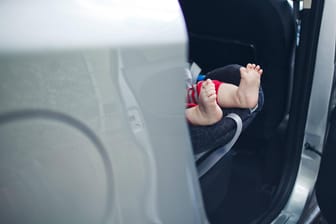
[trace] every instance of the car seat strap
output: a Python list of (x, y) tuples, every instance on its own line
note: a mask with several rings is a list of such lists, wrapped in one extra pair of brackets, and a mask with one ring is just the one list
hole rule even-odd
[[(227, 154), (236, 142), (238, 139), (242, 131), (243, 123), (242, 125), (242, 120), (239, 115), (238, 115), (234, 113), (231, 113), (225, 116), (234, 120), (236, 124), (236, 129), (235, 134), (231, 140), (225, 145), (215, 150), (205, 159), (197, 166), (198, 172), (198, 177), (200, 178), (205, 174), (222, 158)], [(198, 159), (203, 155), (206, 153), (202, 153), (198, 155), (196, 155), (197, 160)]]

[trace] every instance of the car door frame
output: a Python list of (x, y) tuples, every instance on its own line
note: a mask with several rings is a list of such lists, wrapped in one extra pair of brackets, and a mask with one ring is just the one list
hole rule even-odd
[[(326, 140), (326, 135), (328, 128), (328, 120), (330, 112), (330, 102), (334, 78), (335, 60), (335, 47), (336, 27), (333, 22), (336, 21), (336, 15), (335, 11), (336, 7), (335, 1), (329, 0), (325, 0), (323, 5), (317, 1), (303, 1), (303, 10), (317, 10), (317, 14), (323, 12), (321, 23), (319, 24), (309, 24), (308, 27), (312, 27), (312, 36), (319, 32), (316, 49), (316, 54), (311, 55), (311, 60), (305, 61), (313, 72), (311, 85), (303, 85), (308, 88), (300, 90), (310, 95), (307, 112), (305, 122), (305, 126), (301, 143), (301, 160), (298, 169), (295, 182), (288, 201), (278, 216), (274, 219), (272, 223), (298, 223), (301, 219), (304, 211), (312, 195), (318, 175), (321, 159)], [(309, 68), (305, 69), (301, 69), (301, 72), (305, 71), (308, 79), (310, 79)], [(319, 22), (317, 17), (316, 20), (310, 20), (310, 22)], [(320, 30), (314, 30), (317, 26)], [(311, 7), (321, 7), (318, 9)], [(310, 39), (313, 43), (314, 38)]]

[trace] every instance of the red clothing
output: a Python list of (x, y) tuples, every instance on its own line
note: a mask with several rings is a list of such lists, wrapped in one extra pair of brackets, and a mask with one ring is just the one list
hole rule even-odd
[[(198, 103), (198, 97), (201, 90), (202, 85), (203, 81), (201, 81), (196, 84), (189, 88), (188, 87), (187, 94), (187, 98), (186, 103), (187, 101), (187, 105), (186, 107), (188, 108), (196, 106)], [(218, 92), (219, 86), (223, 83), (217, 80), (212, 80), (213, 84), (214, 82), (216, 94), (218, 94)]]

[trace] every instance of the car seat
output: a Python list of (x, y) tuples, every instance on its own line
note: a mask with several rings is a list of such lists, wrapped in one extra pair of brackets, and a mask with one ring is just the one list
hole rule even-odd
[[(206, 210), (208, 214), (215, 212), (225, 196), (228, 189), (228, 185), (231, 171), (232, 154), (231, 149), (238, 139), (244, 129), (249, 126), (256, 116), (261, 110), (263, 106), (264, 100), (262, 88), (260, 88), (259, 93), (258, 105), (253, 109), (223, 108), (223, 117), (220, 121), (213, 125), (205, 126), (200, 126), (189, 124), (189, 130), (196, 161), (197, 168), (203, 195)], [(215, 69), (205, 75), (200, 75), (206, 78), (215, 79), (220, 81), (237, 85), (239, 84), (240, 76), (240, 66), (232, 64)], [(187, 80), (198, 80), (196, 79), (190, 78)]]
[(250, 142), (260, 142), (260, 139), (267, 140), (275, 134), (275, 131), (285, 117), (288, 110), (288, 101), (291, 91), (292, 70), (291, 66), (293, 50), (295, 46), (295, 28), (292, 13), (292, 9), (286, 0), (224, 0), (226, 1), (216, 0), (204, 1), (198, 0), (180, 0), (181, 7), (184, 13), (190, 41), (189, 46), (189, 59), (195, 61), (206, 71), (228, 64), (234, 63), (245, 65), (249, 62), (260, 64), (264, 71), (262, 78), (262, 84), (265, 96), (265, 104), (263, 109), (243, 137)]
[[(277, 133), (277, 129), (285, 118), (289, 110), (289, 100), (291, 96), (292, 74), (292, 63), (295, 46), (295, 23), (292, 9), (286, 0), (211, 0), (207, 1), (197, 0), (179, 0), (185, 19), (189, 37), (189, 60), (198, 62), (204, 73), (229, 64), (238, 64), (245, 65), (250, 62), (260, 64), (264, 70), (261, 82), (265, 97), (263, 109), (241, 135), (239, 141), (238, 150), (246, 148), (251, 151), (251, 146), (258, 146), (267, 143)], [(225, 200), (231, 176), (232, 161), (236, 151), (230, 151), (204, 176), (200, 180), (204, 203), (210, 221), (221, 203)]]

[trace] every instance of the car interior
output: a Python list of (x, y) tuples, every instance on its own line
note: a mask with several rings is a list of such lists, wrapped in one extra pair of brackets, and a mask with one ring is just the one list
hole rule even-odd
[[(311, 6), (302, 8), (298, 0), (178, 0), (184, 17), (188, 36), (188, 61), (197, 63), (202, 70), (202, 74), (227, 65), (252, 63), (260, 65), (263, 70), (261, 84), (265, 101), (262, 109), (243, 132), (238, 123), (232, 123), (230, 132), (235, 140), (226, 145), (227, 152), (200, 176), (199, 167), (217, 148), (203, 154), (200, 162), (193, 160), (187, 136), (188, 132), (183, 112), (184, 104), (182, 99), (179, 106), (175, 100), (185, 92), (181, 74), (185, 68), (185, 36), (183, 18), (179, 17), (181, 37), (174, 46), (147, 46), (146, 40), (141, 47), (136, 45), (132, 48), (118, 46), (112, 51), (102, 49), (94, 50), (55, 52), (52, 48), (49, 57), (39, 53), (25, 54), (21, 57), (4, 53), (0, 59), (3, 73), (1, 89), (4, 108), (14, 108), (15, 113), (7, 112), (0, 115), (0, 124), (4, 125), (17, 119), (19, 123), (1, 127), (0, 138), (8, 148), (2, 150), (2, 169), (0, 189), (0, 208), (0, 219), (16, 219), (16, 214), (24, 214), (17, 220), (24, 220), (28, 223), (44, 223), (48, 220), (56, 220), (51, 223), (102, 223), (205, 223), (218, 224), (227, 223), (231, 224), (308, 223), (303, 220), (291, 221), (285, 216), (281, 221), (281, 213), (287, 205), (294, 187), (304, 150), (312, 152), (322, 163), (316, 186), (316, 191), (309, 195), (306, 205), (312, 201), (319, 204), (329, 222), (333, 223), (334, 202), (330, 205), (330, 198), (335, 199), (335, 183), (329, 180), (334, 178), (336, 133), (336, 90), (332, 94), (333, 105), (329, 107), (330, 122), (325, 144), (323, 154), (311, 145), (304, 143), (305, 128), (308, 115), (324, 1), (309, 1)], [(181, 82), (180, 90), (175, 92), (161, 80), (163, 76), (168, 84), (179, 78)], [(135, 21), (133, 25), (145, 25), (153, 20)], [(163, 102), (155, 92), (163, 92), (168, 98)], [(145, 80), (153, 80), (158, 83), (153, 91), (151, 82)], [(41, 105), (48, 106), (48, 110), (39, 109)], [(301, 212), (293, 211), (298, 213), (296, 218), (301, 220)], [(199, 173), (196, 178), (194, 162)], [(103, 34), (106, 27), (101, 23)], [(167, 125), (162, 128), (163, 120)], [(181, 16), (178, 7), (176, 13)]]
[[(294, 75), (294, 61), (297, 38), (296, 12), (288, 1), (284, 0), (212, 0), (208, 1), (194, 0), (179, 0), (185, 18), (189, 39), (189, 60), (197, 63), (205, 73), (215, 68), (230, 64), (246, 65), (248, 63), (260, 64), (264, 71), (261, 83), (265, 97), (265, 102), (262, 110), (251, 124), (242, 134), (232, 150), (221, 160), (211, 172), (201, 178), (200, 181), (206, 212), (211, 223), (252, 223), (266, 213), (281, 182), (286, 157), (285, 142), (287, 131), (288, 117), (293, 89)], [(243, 210), (245, 215), (240, 215)]]

